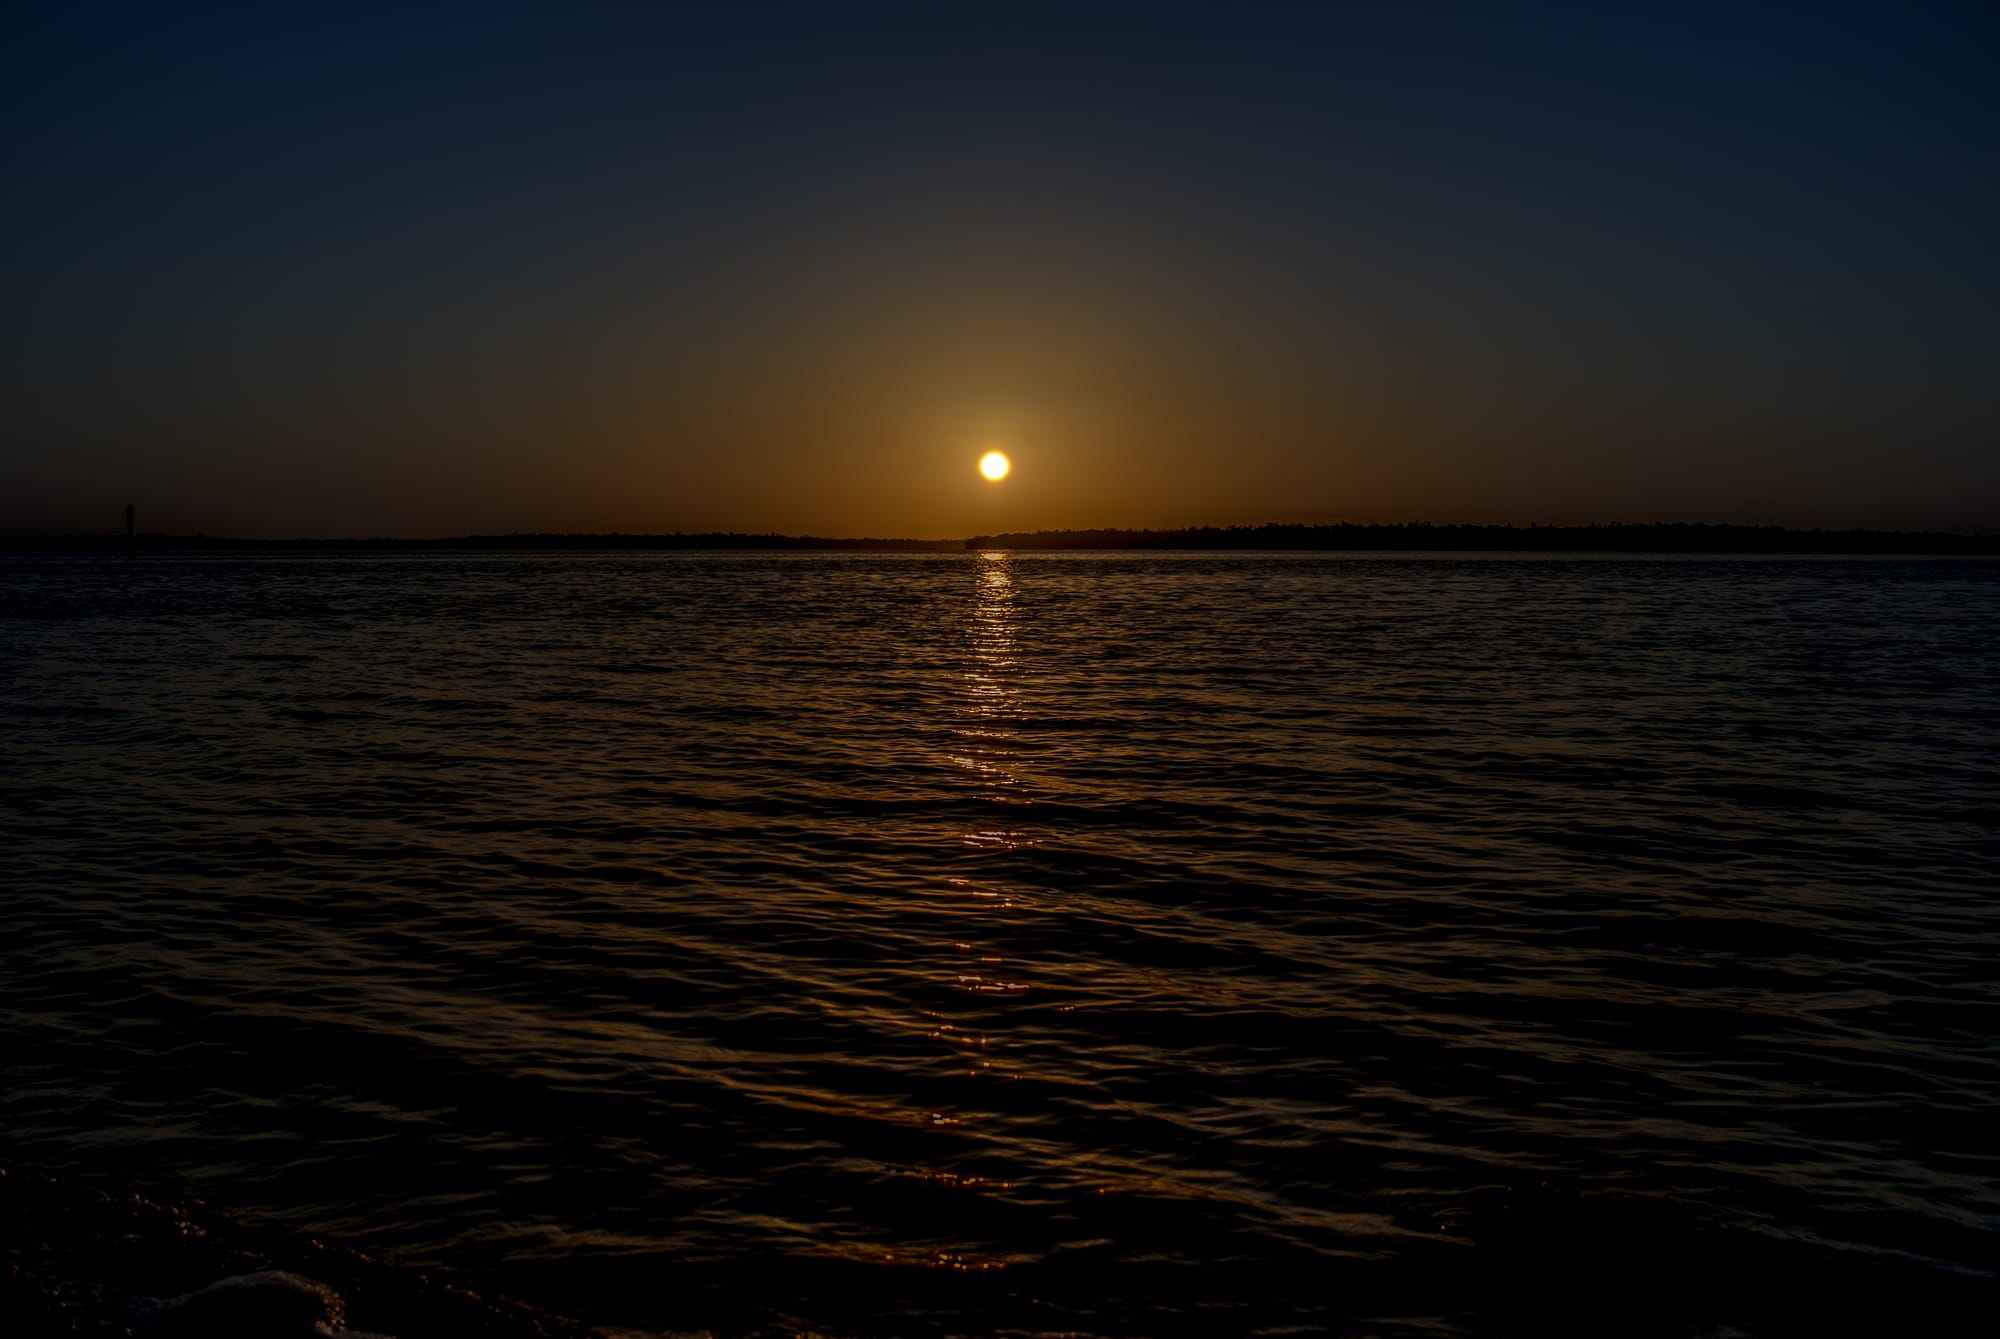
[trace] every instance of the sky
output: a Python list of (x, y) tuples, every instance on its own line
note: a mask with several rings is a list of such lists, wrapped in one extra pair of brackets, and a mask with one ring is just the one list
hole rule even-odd
[[(805, 5), (113, 5), (70, 2), (0, 17), (0, 533), (114, 531), (133, 501), (143, 529), (270, 537), (679, 530), (947, 537), (1014, 529), (1313, 521), (1572, 522), (1696, 520), (2000, 532), (2000, 6), (1899, 4)], [(996, 448), (1015, 466), (997, 485), (975, 469)]]

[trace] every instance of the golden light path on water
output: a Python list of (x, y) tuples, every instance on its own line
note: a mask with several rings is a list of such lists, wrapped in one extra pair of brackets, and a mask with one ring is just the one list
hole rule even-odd
[[(1018, 657), (1010, 558), (1005, 552), (981, 553), (977, 570), (977, 592), (966, 626), (967, 666), (965, 674), (967, 722), (956, 730), (967, 749), (953, 758), (958, 766), (976, 772), (995, 789), (995, 801), (1019, 800), (1010, 793), (1020, 785), (1006, 764), (1013, 757), (1011, 719), (1015, 715), (1014, 692), (1009, 682)], [(983, 829), (966, 835), (968, 845), (1014, 844), (1021, 834), (999, 829)]]
[[(986, 1086), (1027, 1080), (1039, 1088), (1064, 1090), (1085, 1103), (1097, 1089), (1091, 1075), (1111, 1057), (1098, 1057), (1079, 1068), (1010, 1026), (1012, 1006), (1078, 969), (1054, 953), (1023, 962), (1016, 954), (1024, 922), (1040, 921), (1044, 929), (1026, 937), (1046, 945), (1059, 941), (1069, 901), (1001, 874), (1057, 838), (1032, 818), (1041, 786), (1023, 765), (1034, 744), (1021, 735), (1036, 715), (1032, 682), (1043, 672), (1023, 583), (1034, 569), (1006, 551), (983, 551), (974, 559), (972, 593), (963, 623), (962, 693), (949, 761), (972, 778), (988, 807), (985, 818), (962, 829), (960, 841), (976, 873), (948, 878), (954, 891), (972, 900), (994, 929), (951, 943), (953, 984), (971, 998), (962, 1010), (926, 1013), (927, 1039), (955, 1048), (984, 1099), (967, 1090), (963, 1104), (921, 1113), (930, 1126), (954, 1130), (973, 1147), (1009, 1147), (1012, 1156), (1042, 1159), (1045, 1182), (967, 1178), (961, 1169), (929, 1164), (911, 1173), (923, 1179), (988, 1194), (1045, 1194), (1055, 1181), (1071, 1180), (1099, 1195), (1201, 1196), (1222, 1192), (1221, 1180), (1210, 1173), (1177, 1169), (1113, 1148), (1055, 1141), (1033, 1122), (1019, 1123), (1006, 1114), (1015, 1103)], [(960, 1272), (980, 1272), (1022, 1264), (1028, 1257), (1002, 1249), (937, 1251), (922, 1241), (894, 1245), (879, 1258)], [(1340, 1234), (1377, 1238), (1395, 1229), (1375, 1213), (1304, 1211), (1289, 1202), (1284, 1209)], [(1227, 1193), (1261, 1201), (1262, 1195), (1239, 1186)], [(1136, 997), (1146, 983), (1131, 979), (1122, 984)], [(1095, 967), (1084, 967), (1083, 974), (1105, 980)], [(1301, 1109), (1294, 1119), (1317, 1118)]]
[[(953, 730), (956, 740), (949, 761), (976, 778), (984, 795), (997, 806), (1025, 804), (1010, 765), (1015, 752), (1013, 722), (1020, 709), (1009, 681), (1016, 668), (1019, 652), (1009, 554), (987, 551), (976, 559), (974, 591), (964, 627), (963, 719)], [(1004, 978), (1005, 959), (969, 942), (953, 941), (955, 985), (972, 995), (1007, 996), (1027, 991), (1025, 983)], [(931, 1013), (927, 1037), (965, 1050), (969, 1079), (993, 1074), (994, 1062), (988, 1053), (990, 1038), (987, 1029), (965, 1030), (941, 1014)], [(981, 1256), (919, 1248), (884, 1251), (882, 1259), (939, 1267), (958, 1272), (981, 1272), (1019, 1262), (1005, 1253)], [(964, 832), (961, 840), (968, 851), (1006, 851), (1030, 844), (1029, 834), (1010, 825), (985, 823)], [(951, 877), (950, 884), (992, 912), (1012, 912), (1016, 902), (1007, 893), (971, 878)], [(947, 1169), (925, 1168), (916, 1173), (925, 1179), (968, 1189), (989, 1189), (986, 1177), (966, 1177)], [(1007, 459), (994, 452), (981, 460), (981, 472), (994, 481), (1006, 474)], [(927, 1117), (932, 1126), (958, 1127), (967, 1113), (935, 1110)], [(989, 1188), (1011, 1191), (1010, 1181)], [(999, 1076), (1019, 1080), (1019, 1072)]]
[[(1010, 560), (1005, 552), (988, 552), (978, 557), (976, 593), (966, 626), (965, 722), (954, 731), (962, 743), (952, 762), (977, 775), (987, 796), (997, 806), (1012, 806), (1026, 803), (1010, 764), (1014, 756), (1013, 718), (1019, 713), (1011, 680), (1019, 655)], [(1011, 825), (983, 824), (963, 834), (966, 848), (1005, 851), (1029, 844), (1029, 834)], [(985, 993), (1003, 993), (1024, 988), (977, 973), (960, 973), (959, 983), (963, 989)], [(1012, 908), (1012, 899), (997, 890), (972, 889), (974, 895), (1002, 909)], [(999, 966), (999, 959), (982, 960), (982, 966)]]

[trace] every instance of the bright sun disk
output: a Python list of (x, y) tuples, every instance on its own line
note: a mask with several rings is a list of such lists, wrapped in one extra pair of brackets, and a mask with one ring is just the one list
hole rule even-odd
[(997, 451), (991, 451), (982, 456), (979, 462), (979, 469), (987, 479), (997, 481), (1005, 477), (1011, 468), (1007, 456)]

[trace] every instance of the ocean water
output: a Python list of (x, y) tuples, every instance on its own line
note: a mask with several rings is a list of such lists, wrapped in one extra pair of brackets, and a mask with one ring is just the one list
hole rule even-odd
[(1991, 1280), (2000, 1255), (2000, 562), (956, 553), (931, 555), (475, 555), (0, 560), (0, 1156), (59, 1173), (181, 1188), (272, 1230), (316, 1234), (622, 1332), (841, 1335), (1523, 1333), (1644, 1291), (1643, 1313), (1694, 1333), (1783, 1329), (1781, 1294)]

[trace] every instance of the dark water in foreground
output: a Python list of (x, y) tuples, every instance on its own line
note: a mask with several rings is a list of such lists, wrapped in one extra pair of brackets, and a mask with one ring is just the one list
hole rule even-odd
[(962, 555), (43, 560), (0, 563), (0, 1056), (0, 1141), (40, 1167), (182, 1185), (265, 1225), (327, 1235), (608, 1325), (649, 1332), (1016, 1333), (1481, 1332), (1519, 1319), (1490, 1269), (1508, 1231), (1590, 1247), (1674, 1291), (1677, 1250), (1894, 1267), (1906, 1281), (1992, 1272), (2000, 1217), (2000, 563)]

